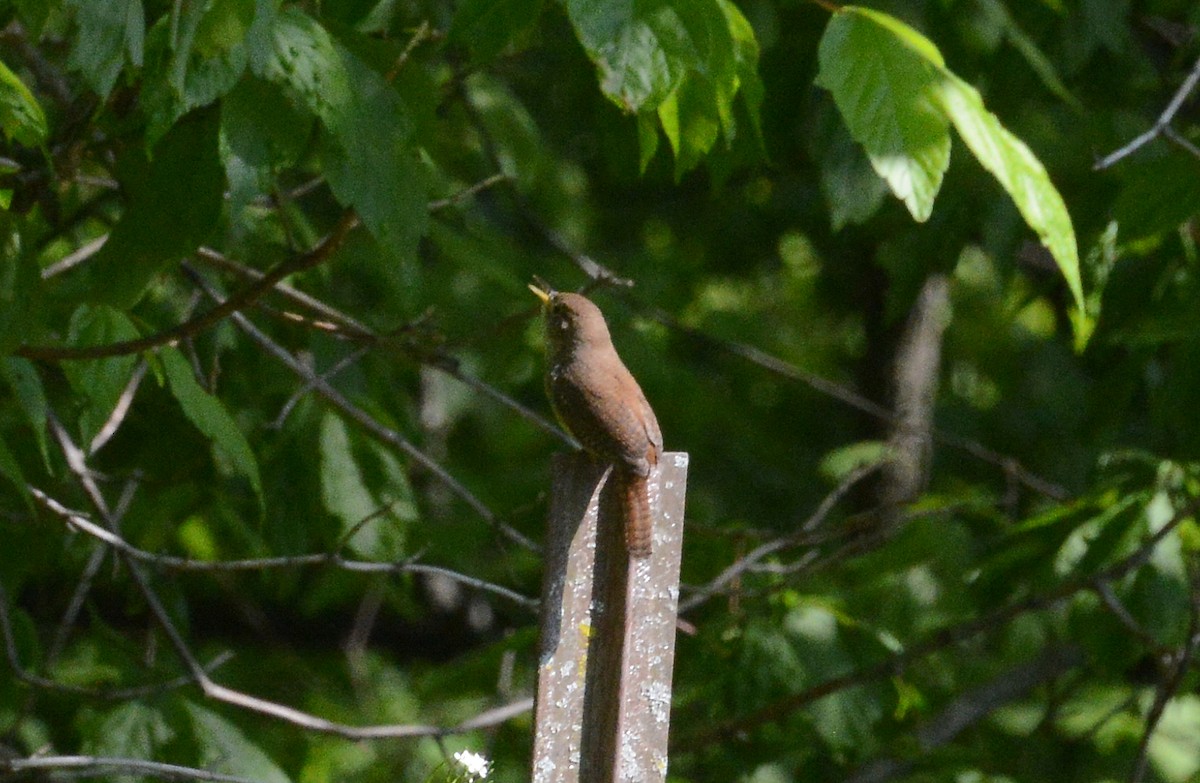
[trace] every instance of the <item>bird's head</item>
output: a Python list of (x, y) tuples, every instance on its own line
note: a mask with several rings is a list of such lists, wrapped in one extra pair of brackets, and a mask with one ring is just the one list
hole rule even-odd
[(597, 306), (580, 294), (556, 291), (539, 278), (535, 278), (537, 285), (530, 284), (529, 288), (542, 302), (546, 320), (545, 331), (548, 347), (553, 351), (568, 349), (586, 343), (611, 344), (611, 338), (602, 314)]

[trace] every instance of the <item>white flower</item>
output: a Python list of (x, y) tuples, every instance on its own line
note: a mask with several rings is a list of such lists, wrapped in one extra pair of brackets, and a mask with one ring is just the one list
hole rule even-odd
[(473, 779), (477, 777), (482, 780), (489, 774), (490, 768), (490, 763), (484, 756), (468, 751), (459, 751), (454, 754), (455, 760), (464, 767), (466, 771)]

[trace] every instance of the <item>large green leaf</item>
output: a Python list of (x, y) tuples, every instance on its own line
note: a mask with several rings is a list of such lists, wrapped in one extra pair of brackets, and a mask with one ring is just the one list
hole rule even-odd
[(219, 399), (205, 391), (195, 379), (191, 366), (177, 349), (167, 347), (158, 353), (170, 390), (180, 405), (186, 417), (209, 439), (236, 472), (248, 480), (261, 503), (263, 499), (262, 485), (257, 460), (247, 440)]
[[(396, 525), (400, 515), (411, 518), (415, 512), (410, 488), (402, 469), (392, 456), (384, 451), (376, 451), (375, 455), (381, 458), (383, 491), (377, 494), (368, 486), (368, 479), (354, 452), (349, 433), (340, 417), (328, 412), (322, 419), (320, 434), (321, 478), (321, 495), (326, 509), (341, 521), (343, 535), (353, 533), (348, 540), (349, 547), (358, 554), (382, 560), (396, 560), (404, 554), (403, 537)], [(360, 524), (372, 517), (377, 517), (364, 524)]]
[[(75, 393), (83, 403), (79, 419), (82, 439), (89, 443), (111, 414), (121, 394), (128, 384), (137, 360), (136, 356), (128, 355), (101, 359), (62, 362), (62, 368)], [(82, 305), (72, 316), (69, 327), (69, 343), (74, 346), (83, 347), (109, 344), (137, 338), (139, 334), (128, 317), (119, 311), (103, 305), (96, 306)]]
[[(97, 756), (154, 760), (161, 748), (170, 742), (176, 734), (162, 712), (155, 706), (139, 701), (131, 701), (120, 705), (104, 716), (94, 730), (87, 733), (84, 751)], [(146, 779), (140, 776), (114, 775), (107, 779), (121, 783), (128, 783)]]
[(1077, 246), (1072, 224), (1064, 203), (1037, 157), (986, 109), (977, 91), (946, 68), (940, 53), (930, 41), (891, 16), (862, 8), (846, 7), (834, 15), (821, 39), (819, 84), (830, 91), (854, 138), (864, 146), (875, 168), (918, 221), (927, 220), (948, 162), (950, 145), (948, 129), (951, 122), (974, 155), (1010, 195), (1023, 218), (1054, 257), (1082, 313), (1083, 297)]
[(450, 42), (468, 48), (477, 61), (486, 62), (494, 59), (511, 43), (527, 33), (536, 22), (545, 0), (465, 0), (458, 9), (447, 36)]
[(888, 16), (848, 7), (833, 16), (820, 42), (818, 84), (829, 90), (854, 139), (863, 145), (875, 170), (905, 204), (916, 221), (927, 220), (950, 159), (949, 121), (937, 103), (938, 68), (943, 64), (936, 47)]
[(252, 69), (263, 78), (284, 86), (294, 101), (319, 117), (328, 132), (323, 138), (322, 155), (327, 181), (340, 202), (355, 209), (383, 249), (397, 259), (411, 259), (428, 221), (424, 172), (411, 145), (413, 127), (403, 100), (390, 84), (350, 51), (336, 42), (322, 26), (299, 10), (292, 7), (270, 18), (260, 15), (249, 37)]
[(136, 66), (142, 65), (145, 31), (145, 18), (142, 0), (68, 0), (67, 5), (75, 10), (76, 37), (71, 48), (68, 64), (80, 73), (96, 93), (107, 98), (126, 63)]
[(147, 78), (143, 88), (146, 112), (149, 116), (147, 144), (154, 145), (179, 117), (196, 108), (206, 106), (233, 89), (246, 69), (248, 57), (243, 41), (254, 15), (254, 0), (212, 0), (208, 3), (183, 4), (178, 23), (168, 25), (164, 18), (153, 28), (147, 39), (147, 61), (162, 63), (161, 67), (147, 69)]
[(194, 112), (177, 123), (155, 147), (148, 161), (139, 150), (130, 151), (124, 165), (124, 183), (129, 189), (129, 204), (103, 247), (86, 267), (89, 298), (122, 308), (132, 307), (164, 266), (194, 250), (212, 230), (220, 214), (224, 183), (224, 177), (218, 154), (219, 115), (214, 107)]
[(24, 84), (4, 63), (0, 61), (0, 127), (6, 139), (31, 147), (43, 145), (48, 132), (45, 114), (34, 96)]
[(622, 109), (632, 112), (655, 108), (667, 98), (689, 71), (696, 71), (723, 85), (731, 85), (736, 76), (729, 28), (717, 0), (621, 0), (617, 2), (597, 2), (593, 0), (564, 0), (567, 13), (585, 50), (599, 70), (601, 90)]
[(48, 404), (44, 388), (33, 364), (27, 360), (15, 357), (6, 357), (0, 360), (0, 377), (4, 378), (11, 390), (27, 422), (33, 433), (44, 463), (48, 470), (50, 465), (47, 438)]
[(27, 503), (31, 504), (30, 498), (24, 475), (19, 463), (3, 439), (0, 437), (0, 474), (10, 482)]
[(1084, 306), (1077, 245), (1073, 225), (1065, 204), (1040, 161), (1021, 140), (1004, 128), (996, 116), (986, 109), (978, 92), (968, 84), (946, 70), (940, 84), (940, 102), (954, 124), (955, 129), (980, 162), (999, 182), (1012, 199), (1026, 222), (1037, 234), (1041, 242), (1050, 252), (1067, 282), (1075, 302), (1081, 310)]
[(290, 779), (276, 763), (258, 745), (253, 742), (236, 726), (215, 712), (191, 702), (184, 702), (184, 708), (190, 720), (194, 740), (200, 751), (199, 765), (206, 769), (253, 780), (259, 783), (290, 783)]

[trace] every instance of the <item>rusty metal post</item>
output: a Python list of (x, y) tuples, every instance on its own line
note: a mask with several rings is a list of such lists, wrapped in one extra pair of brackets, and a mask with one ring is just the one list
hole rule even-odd
[(650, 500), (655, 519), (652, 555), (644, 559), (630, 559), (625, 548), (619, 504), (609, 497), (606, 469), (583, 454), (557, 455), (554, 464), (543, 592), (532, 777), (534, 783), (661, 783), (665, 778), (688, 455), (667, 452), (650, 478)]

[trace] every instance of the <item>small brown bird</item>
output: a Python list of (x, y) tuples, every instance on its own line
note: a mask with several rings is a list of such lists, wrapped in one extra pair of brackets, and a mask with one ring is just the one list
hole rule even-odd
[(580, 294), (559, 292), (530, 285), (530, 289), (544, 302), (547, 355), (546, 390), (558, 419), (589, 453), (613, 466), (624, 511), (626, 544), (630, 555), (639, 558), (650, 555), (653, 523), (649, 502), (647, 478), (662, 453), (663, 441), (657, 420), (641, 389), (616, 352), (600, 309)]

